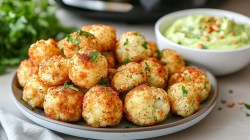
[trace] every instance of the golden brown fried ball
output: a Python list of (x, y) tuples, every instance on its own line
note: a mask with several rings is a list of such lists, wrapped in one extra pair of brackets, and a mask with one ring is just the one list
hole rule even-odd
[(89, 126), (94, 127), (102, 127), (113, 126), (118, 125), (122, 118), (123, 109), (123, 105), (121, 100), (118, 95), (112, 88), (99, 85), (93, 87), (84, 95), (83, 102), (83, 107), (82, 116)]
[(166, 91), (161, 88), (147, 86), (146, 83), (135, 88), (128, 93), (126, 95), (124, 103), (124, 113), (126, 114), (126, 118), (130, 121), (138, 125), (143, 126), (147, 126), (156, 124), (165, 120), (169, 112), (170, 108), (170, 103), (169, 103)]
[(66, 37), (63, 45), (64, 47), (63, 51), (65, 56), (68, 58), (74, 57), (72, 56), (78, 52), (81, 48), (88, 46), (99, 51), (100, 51), (102, 46), (100, 44), (97, 39), (94, 35), (89, 33), (81, 30), (76, 31), (78, 32), (74, 32), (69, 35)]
[(172, 85), (176, 83), (183, 82), (193, 86), (196, 93), (197, 92), (199, 94), (200, 98), (200, 102), (201, 102), (207, 99), (211, 90), (211, 83), (207, 76), (206, 75), (201, 69), (194, 67), (188, 66), (190, 67), (184, 67), (178, 72), (172, 75), (169, 80), (169, 85)]
[(131, 62), (125, 65), (120, 66), (117, 70), (117, 71), (113, 77), (112, 82), (112, 86), (117, 92), (122, 93), (127, 92), (133, 88), (139, 85), (147, 82), (147, 77), (145, 69), (138, 63), (134, 62)]
[(141, 62), (140, 63), (145, 70), (147, 75), (147, 83), (151, 86), (157, 87), (160, 88), (164, 88), (166, 86), (168, 78), (168, 69), (165, 69), (162, 62), (153, 57), (148, 59), (147, 59)]
[(122, 34), (118, 42), (116, 43), (115, 54), (119, 63), (123, 63), (126, 61), (139, 62), (147, 58), (152, 55), (151, 49), (143, 35), (137, 32), (126, 32)]
[(23, 60), (20, 64), (17, 70), (17, 75), (18, 81), (21, 87), (25, 87), (25, 86), (32, 77), (33, 75), (38, 73), (38, 66), (34, 65), (34, 63), (30, 60), (32, 59), (27, 59), (29, 60)]
[(54, 39), (50, 38), (47, 40), (40, 40), (35, 43), (31, 45), (28, 51), (28, 54), (30, 58), (33, 62), (34, 64), (38, 66), (42, 61), (44, 59), (52, 57), (52, 56), (60, 54), (60, 50), (57, 45), (57, 43)]
[(174, 74), (172, 73), (178, 72), (181, 68), (185, 66), (185, 62), (181, 55), (179, 54), (174, 50), (168, 49), (166, 49), (162, 51), (161, 56), (161, 61), (165, 63), (168, 68), (170, 76), (171, 75)]
[(31, 79), (28, 82), (24, 88), (23, 91), (22, 99), (30, 105), (30, 106), (35, 107), (43, 108), (44, 97), (47, 92), (48, 86), (44, 85), (39, 79), (37, 75), (33, 75)]
[(82, 88), (86, 88), (88, 89), (96, 85), (101, 78), (103, 77), (107, 77), (108, 69), (108, 64), (106, 58), (102, 55), (96, 50), (92, 48), (88, 47), (85, 47), (78, 51), (78, 53), (71, 58), (69, 64), (69, 77), (72, 81), (75, 84), (81, 87)]
[(154, 41), (148, 41), (149, 48), (151, 49), (151, 55), (149, 56), (153, 57), (157, 57), (156, 58), (160, 57), (158, 53), (156, 52), (159, 51), (160, 52), (157, 45)]
[(168, 94), (168, 98), (170, 102), (171, 110), (171, 112), (180, 116), (185, 117), (191, 116), (193, 114), (197, 111), (198, 111), (200, 103), (199, 100), (199, 96), (197, 92), (195, 91), (194, 87), (189, 85), (186, 83), (176, 83), (172, 85), (171, 85), (168, 90), (167, 92)]
[(69, 81), (69, 77), (68, 75), (69, 71), (68, 60), (65, 58), (59, 55), (56, 55), (49, 58), (43, 60), (39, 67), (38, 75), (41, 81), (45, 84), (49, 86), (52, 86), (61, 85), (66, 82)]
[(83, 94), (80, 90), (72, 85), (68, 86), (64, 86), (53, 86), (49, 88), (47, 94), (45, 95), (44, 106), (44, 111), (47, 117), (56, 120), (67, 122), (77, 121), (81, 119), (82, 106)]
[(95, 25), (88, 26), (84, 26), (81, 28), (84, 32), (85, 31), (89, 32), (95, 36), (102, 47), (101, 47), (99, 51), (110, 51), (114, 50), (115, 45), (116, 41), (116, 29), (114, 27), (100, 24), (93, 24)]
[(102, 55), (105, 56), (106, 60), (107, 59), (108, 64), (108, 68), (114, 68), (115, 67), (116, 59), (114, 54), (112, 53), (114, 52), (102, 52)]

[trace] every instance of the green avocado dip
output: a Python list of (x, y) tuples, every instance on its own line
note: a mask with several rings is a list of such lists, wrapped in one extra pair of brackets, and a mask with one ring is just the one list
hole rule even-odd
[(250, 27), (244, 24), (237, 23), (233, 20), (229, 19), (225, 17), (218, 17), (206, 15), (193, 15), (195, 16), (190, 16), (176, 20), (165, 32), (165, 37), (172, 41), (182, 45), (194, 48), (213, 50), (229, 50), (238, 48), (243, 47), (250, 44)]

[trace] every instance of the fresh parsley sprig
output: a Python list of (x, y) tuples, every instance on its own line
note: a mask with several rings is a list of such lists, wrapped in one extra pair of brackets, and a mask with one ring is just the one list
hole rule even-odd
[(0, 74), (5, 73), (8, 67), (15, 66), (19, 64), (22, 60), (28, 58), (28, 49), (30, 45), (41, 39), (55, 38), (57, 40), (62, 38), (68, 33), (74, 32), (75, 28), (68, 28), (64, 27), (60, 24), (58, 19), (55, 13), (57, 9), (57, 5), (48, 0), (19, 0), (21, 1), (13, 0), (0, 0), (0, 23), (1, 27), (0, 32)]
[(76, 91), (79, 91), (79, 89), (72, 84), (67, 84), (67, 83), (66, 81), (61, 89), (62, 90), (69, 88)]
[(90, 53), (92, 63), (93, 62), (97, 62), (98, 60), (98, 51), (94, 51)]
[(183, 97), (187, 97), (188, 96), (188, 92), (185, 88), (185, 86), (182, 86), (181, 89), (182, 89)]

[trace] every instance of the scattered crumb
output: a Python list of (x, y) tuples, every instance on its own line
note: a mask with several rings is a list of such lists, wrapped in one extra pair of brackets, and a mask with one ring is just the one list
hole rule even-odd
[(244, 103), (244, 101), (242, 100), (238, 100), (237, 102), (239, 105), (243, 105)]
[(233, 92), (233, 90), (229, 90), (229, 93), (232, 94)]
[(219, 111), (223, 109), (220, 107), (216, 110), (220, 110)]
[(235, 103), (229, 103), (231, 104), (227, 104), (228, 109), (229, 108), (233, 108), (235, 105)]
[(225, 102), (227, 101), (222, 99), (221, 102), (223, 104), (227, 103)]

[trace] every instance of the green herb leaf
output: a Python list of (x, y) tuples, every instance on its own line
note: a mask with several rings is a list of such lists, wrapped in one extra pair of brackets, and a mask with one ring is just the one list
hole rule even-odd
[(101, 77), (101, 78), (98, 82), (97, 84), (105, 86), (107, 86), (108, 82), (107, 78), (103, 77)]
[(157, 116), (154, 114), (156, 113), (155, 108), (152, 113), (154, 121), (157, 121)]
[[(62, 26), (56, 16), (57, 4), (53, 3), (48, 0), (22, 0), (18, 1), (10, 0), (0, 0), (0, 23), (1, 27), (0, 34), (0, 74), (5, 73), (7, 68), (13, 66), (20, 64), (20, 62), (28, 57), (28, 50), (31, 44), (35, 43), (38, 40), (43, 39), (54, 38), (57, 40), (64, 38), (66, 34), (73, 32), (76, 28), (66, 28)], [(14, 59), (16, 61), (10, 61)]]
[(227, 103), (225, 102), (227, 101), (222, 99), (221, 102), (223, 104)]
[(161, 54), (160, 50), (155, 50), (155, 52), (157, 55), (157, 57), (158, 59), (162, 57), (162, 52)]
[(67, 36), (67, 41), (73, 43), (71, 44), (75, 45), (80, 43), (82, 38), (80, 37), (76, 38), (78, 39), (73, 39), (71, 35), (69, 33)]
[(67, 83), (66, 81), (61, 89), (62, 90), (69, 88), (76, 91), (79, 91), (79, 89), (72, 84), (67, 84)]
[(90, 53), (90, 54), (92, 61), (93, 62), (97, 62), (98, 60), (98, 51), (94, 51)]
[(185, 86), (182, 86), (181, 88), (183, 93), (183, 97), (187, 97), (188, 96), (188, 92), (185, 88)]
[(145, 62), (145, 66), (146, 64), (145, 70), (150, 72), (150, 70), (149, 66), (147, 62)]
[(129, 42), (127, 37), (123, 45), (125, 45), (123, 46), (127, 45)]
[(135, 32), (135, 33), (137, 37), (140, 33), (139, 32)]
[(244, 106), (248, 109), (250, 109), (250, 104), (246, 104), (245, 102)]
[(142, 44), (143, 48), (148, 49), (147, 42), (146, 41)]
[(107, 57), (109, 55), (106, 53), (102, 53), (103, 56)]
[(233, 90), (229, 90), (229, 93), (232, 94), (233, 92)]
[(122, 62), (124, 63), (121, 64), (127, 64), (131, 62), (132, 61), (128, 59)]
[(191, 76), (189, 74), (186, 78), (186, 80), (191, 80)]
[(77, 33), (80, 35), (84, 35), (86, 38), (94, 36), (94, 35), (88, 32), (80, 30), (77, 30)]

